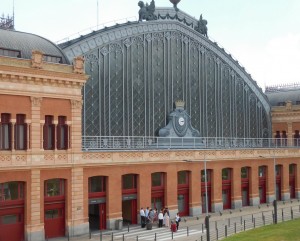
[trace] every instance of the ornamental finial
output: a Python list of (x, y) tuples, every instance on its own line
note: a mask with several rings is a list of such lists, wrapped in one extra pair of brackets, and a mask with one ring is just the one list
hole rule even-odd
[(173, 4), (175, 11), (179, 11), (178, 7), (177, 9), (177, 4), (182, 0), (171, 0), (169, 1)]

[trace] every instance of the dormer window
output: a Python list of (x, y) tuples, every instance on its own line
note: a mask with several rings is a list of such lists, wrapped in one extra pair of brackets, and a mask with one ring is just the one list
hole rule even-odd
[(42, 59), (46, 62), (58, 63), (62, 63), (62, 57), (57, 56), (45, 55), (44, 54), (44, 59)]
[(0, 55), (5, 56), (19, 58), (21, 58), (21, 51), (17, 50), (7, 49), (3, 48), (0, 48)]

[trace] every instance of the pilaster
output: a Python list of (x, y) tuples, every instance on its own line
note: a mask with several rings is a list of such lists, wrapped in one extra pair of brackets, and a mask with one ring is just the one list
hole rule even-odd
[(189, 198), (189, 210), (190, 216), (198, 216), (202, 214), (201, 195), (201, 187), (200, 189), (201, 183), (201, 173), (199, 169), (197, 168), (196, 168), (190, 172), (190, 181), (189, 185), (190, 189)]
[[(82, 147), (82, 131), (81, 127), (82, 119), (82, 100), (76, 100), (72, 99), (71, 102), (72, 111), (71, 109), (72, 116), (71, 135), (71, 149), (75, 152), (80, 152)], [(77, 161), (79, 160), (74, 160)]]
[(242, 207), (242, 203), (241, 188), (241, 169), (238, 165), (238, 167), (235, 167), (231, 170), (233, 171), (232, 180), (232, 184), (231, 182), (233, 196), (232, 197), (232, 207), (233, 209), (237, 209)]
[(216, 212), (223, 211), (222, 191), (222, 169), (220, 168), (216, 168), (213, 170), (212, 185), (212, 212)]
[(41, 139), (42, 141), (41, 124), (40, 122), (41, 118), (41, 110), (42, 98), (40, 97), (31, 97), (31, 114), (32, 112), (31, 121), (31, 136), (30, 141), (31, 141), (30, 145), (33, 152), (36, 151), (40, 151), (41, 147), (42, 149)]
[(259, 181), (258, 168), (258, 164), (254, 165), (253, 165), (250, 170), (249, 190), (250, 206), (257, 206), (260, 204), (259, 191)]

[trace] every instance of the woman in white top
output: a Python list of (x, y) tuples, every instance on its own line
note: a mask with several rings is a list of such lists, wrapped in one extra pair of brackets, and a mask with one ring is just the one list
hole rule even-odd
[(161, 226), (162, 228), (163, 223), (163, 219), (164, 219), (162, 211), (160, 211), (158, 215), (159, 226), (158, 224), (159, 229)]
[(170, 223), (170, 219), (168, 213), (169, 212), (165, 212), (164, 219), (165, 226), (167, 227), (171, 226), (169, 225)]

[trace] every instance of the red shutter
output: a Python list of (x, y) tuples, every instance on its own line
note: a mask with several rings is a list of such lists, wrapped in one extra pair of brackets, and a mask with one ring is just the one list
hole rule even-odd
[(17, 140), (18, 140), (17, 131), (17, 122), (14, 126), (14, 141), (15, 139), (14, 145), (14, 149), (17, 150), (18, 150), (18, 146), (17, 143), (18, 145)]
[(59, 123), (56, 128), (57, 134), (57, 149), (59, 150), (63, 149), (61, 147), (61, 140), (62, 142), (61, 137), (61, 131), (62, 127)]
[(55, 148), (55, 125), (53, 124), (50, 126), (51, 130), (51, 148), (49, 149), (54, 150)]
[(8, 126), (8, 132), (9, 132), (8, 136), (9, 146), (9, 150), (12, 150), (12, 123), (9, 123)]

